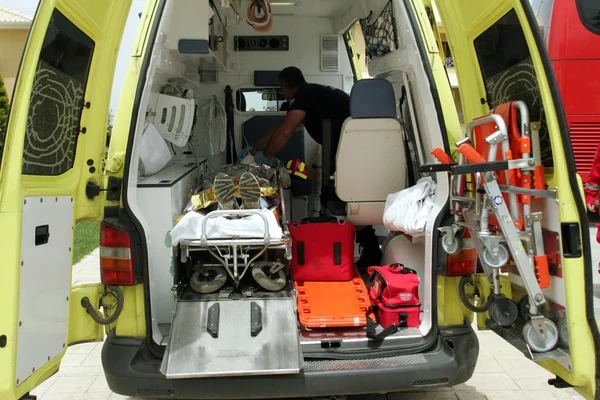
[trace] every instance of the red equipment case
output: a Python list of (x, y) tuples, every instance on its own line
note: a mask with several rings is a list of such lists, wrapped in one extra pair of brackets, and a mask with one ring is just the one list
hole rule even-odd
[(294, 281), (351, 281), (354, 275), (354, 243), (356, 231), (354, 225), (348, 222), (339, 222), (334, 218), (307, 218), (298, 223), (292, 223), (288, 225), (292, 240), (292, 249), (291, 272)]
[(399, 327), (418, 327), (420, 324), (420, 308), (421, 304), (419, 298), (418, 289), (420, 280), (415, 270), (404, 267), (402, 264), (391, 264), (391, 265), (372, 267), (368, 268), (368, 272), (371, 278), (369, 292), (369, 296), (373, 304), (373, 310), (376, 316), (378, 323), (385, 328), (395, 325)]

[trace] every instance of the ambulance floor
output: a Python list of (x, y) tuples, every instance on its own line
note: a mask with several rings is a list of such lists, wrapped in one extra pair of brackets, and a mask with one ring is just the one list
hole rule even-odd
[[(583, 399), (572, 389), (555, 389), (545, 382), (553, 376), (537, 364), (528, 360), (514, 348), (490, 331), (477, 331), (480, 344), (479, 360), (473, 377), (465, 383), (449, 388), (412, 392), (391, 393), (386, 395), (372, 395), (348, 396), (346, 400), (419, 400), (423, 399), (444, 400), (478, 400), (513, 399), (517, 400), (542, 399)], [(69, 348), (62, 362), (60, 371), (37, 388), (32, 394), (38, 396), (38, 400), (152, 400), (128, 398), (111, 392), (106, 383), (101, 364), (102, 343), (77, 345)], [(99, 282), (98, 260), (99, 254), (97, 249), (74, 267), (73, 284)], [(594, 303), (597, 319), (600, 314), (600, 274), (594, 273)], [(600, 260), (600, 245), (595, 243), (592, 246), (594, 271)], [(596, 227), (590, 230), (594, 239)]]

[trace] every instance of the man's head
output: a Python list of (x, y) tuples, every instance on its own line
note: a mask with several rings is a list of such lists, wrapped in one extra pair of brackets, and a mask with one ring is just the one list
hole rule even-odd
[(300, 69), (292, 66), (293, 67), (288, 67), (282, 70), (279, 75), (278, 80), (282, 88), (285, 98), (288, 102), (295, 98), (296, 93), (298, 89), (302, 84), (306, 82), (302, 73)]

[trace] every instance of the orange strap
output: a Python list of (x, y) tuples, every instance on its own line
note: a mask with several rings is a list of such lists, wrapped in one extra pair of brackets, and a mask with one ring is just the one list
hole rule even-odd
[(550, 276), (547, 255), (543, 255), (541, 256), (534, 256), (535, 270), (536, 277), (540, 286), (542, 289), (550, 287)]
[(484, 163), (488, 161), (468, 143), (464, 143), (457, 148), (458, 152), (464, 156), (469, 162), (473, 164), (478, 163)]
[(450, 164), (454, 163), (454, 160), (440, 148), (435, 148), (431, 151), (430, 155), (431, 153), (440, 163), (445, 164)]

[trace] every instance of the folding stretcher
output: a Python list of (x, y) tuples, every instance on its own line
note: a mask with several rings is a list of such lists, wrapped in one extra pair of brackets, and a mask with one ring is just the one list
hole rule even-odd
[[(513, 300), (506, 297), (501, 293), (500, 274), (511, 262), (515, 266), (528, 294), (528, 320), (522, 330), (523, 337), (530, 348), (537, 352), (548, 352), (556, 346), (559, 338), (558, 329), (555, 323), (542, 314), (546, 299), (542, 290), (550, 286), (550, 275), (544, 247), (541, 212), (531, 212), (531, 198), (547, 197), (539, 145), (539, 123), (530, 123), (527, 106), (522, 101), (515, 101), (497, 107), (491, 114), (474, 120), (468, 126), (466, 137), (456, 144), (459, 155), (458, 164), (451, 167), (452, 182), (451, 210), (455, 219), (450, 226), (440, 228), (443, 248), (448, 254), (456, 254), (462, 250), (462, 238), (467, 232), (473, 238), (483, 270), (493, 290), (485, 308), (494, 322), (503, 327), (513, 326), (519, 315), (519, 309)], [(455, 162), (437, 148), (432, 154), (442, 163), (451, 164)], [(472, 194), (467, 193), (470, 185)]]

